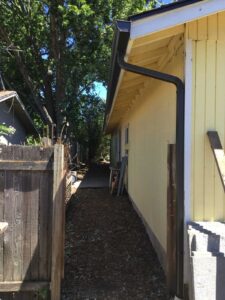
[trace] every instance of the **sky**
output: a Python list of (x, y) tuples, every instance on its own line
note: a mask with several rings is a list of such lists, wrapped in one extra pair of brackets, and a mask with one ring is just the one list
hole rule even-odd
[(106, 100), (107, 89), (105, 88), (101, 82), (96, 82), (95, 85), (95, 91), (98, 95), (98, 96), (104, 100)]

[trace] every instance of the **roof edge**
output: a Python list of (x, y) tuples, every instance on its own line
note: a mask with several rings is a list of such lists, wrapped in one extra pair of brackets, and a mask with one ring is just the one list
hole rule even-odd
[(184, 6), (192, 5), (193, 4), (204, 1), (205, 0), (179, 0), (181, 1), (166, 4), (162, 5), (159, 7), (133, 15), (128, 17), (128, 20), (131, 21), (137, 21), (143, 18), (148, 17), (162, 13), (164, 13), (168, 11), (180, 8)]
[(35, 136), (39, 136), (39, 132), (25, 107), (23, 103), (20, 99), (19, 96), (16, 91), (7, 91), (8, 93), (4, 95), (0, 96), (0, 103), (5, 102), (6, 102), (11, 99), (15, 99), (17, 104), (17, 109), (19, 109), (22, 115), (21, 116), (17, 116), (20, 120), (27, 132), (27, 133), (32, 134)]
[(120, 52), (121, 54), (125, 54), (127, 49), (128, 44), (130, 37), (131, 23), (132, 22), (128, 21), (117, 20), (114, 24), (115, 24), (115, 31), (112, 46), (112, 53), (110, 67), (110, 75), (108, 83), (108, 88), (106, 106), (106, 111), (104, 123), (104, 132), (106, 129), (109, 114), (111, 109), (117, 85), (121, 69), (117, 61), (117, 53)]

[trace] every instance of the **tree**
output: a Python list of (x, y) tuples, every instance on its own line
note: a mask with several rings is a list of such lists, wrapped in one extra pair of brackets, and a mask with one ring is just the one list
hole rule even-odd
[(69, 129), (71, 135), (82, 136), (77, 130), (81, 130), (79, 123), (82, 103), (87, 100), (87, 108), (93, 97), (93, 88), (96, 81), (106, 85), (108, 76), (113, 30), (113, 19), (125, 18), (129, 15), (156, 5), (158, 1), (150, 1), (146, 4), (146, 0), (51, 0), (2, 0), (0, 7), (0, 52), (1, 50), (0, 61), (2, 72), (7, 84), (19, 92), (29, 110), (33, 112), (37, 111), (48, 124), (52, 119), (56, 126), (58, 135), (60, 135), (65, 117), (72, 125)]

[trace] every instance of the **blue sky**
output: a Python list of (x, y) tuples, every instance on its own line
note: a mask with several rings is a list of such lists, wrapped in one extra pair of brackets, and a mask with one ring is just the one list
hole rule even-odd
[(98, 82), (96, 82), (95, 85), (95, 91), (99, 96), (101, 98), (104, 100), (106, 100), (106, 96), (107, 92), (106, 88), (104, 87), (102, 83)]

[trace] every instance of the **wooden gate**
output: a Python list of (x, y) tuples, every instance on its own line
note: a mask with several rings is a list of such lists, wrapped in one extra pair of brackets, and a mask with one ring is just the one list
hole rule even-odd
[(63, 273), (64, 211), (65, 178), (66, 170), (64, 162), (64, 149), (62, 145), (57, 145), (48, 148), (21, 146), (0, 146), (0, 221), (8, 222), (8, 228), (0, 237), (0, 300), (17, 299), (21, 300), (40, 299), (52, 299), (56, 300), (60, 299), (60, 284)]

